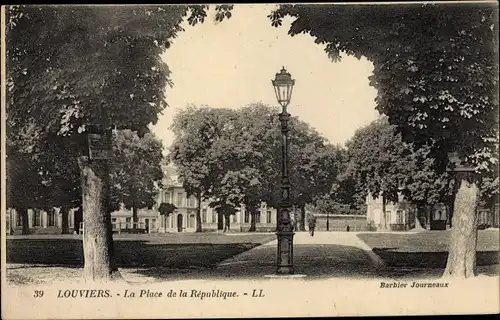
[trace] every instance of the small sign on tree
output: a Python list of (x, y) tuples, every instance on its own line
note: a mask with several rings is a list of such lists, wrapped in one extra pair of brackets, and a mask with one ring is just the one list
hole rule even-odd
[(452, 152), (454, 153), (449, 153), (448, 156), (449, 160), (452, 165), (452, 169), (447, 170), (449, 171), (454, 172), (475, 172), (475, 168), (472, 166), (464, 164), (461, 160), (456, 152)]
[(88, 133), (88, 140), (89, 158), (92, 160), (105, 160), (110, 158), (111, 150), (111, 146), (108, 140), (106, 135), (102, 134), (94, 133)]

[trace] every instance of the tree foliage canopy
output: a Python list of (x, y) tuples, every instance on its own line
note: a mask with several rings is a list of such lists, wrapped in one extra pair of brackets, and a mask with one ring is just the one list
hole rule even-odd
[[(57, 204), (67, 201), (77, 202), (81, 199), (78, 167), (76, 157), (84, 152), (85, 140), (84, 132), (95, 126), (138, 131), (141, 136), (147, 132), (147, 126), (157, 121), (158, 114), (166, 107), (166, 86), (171, 84), (167, 65), (161, 60), (160, 55), (183, 28), (179, 25), (187, 15), (191, 24), (195, 24), (208, 8), (203, 5), (181, 6), (40, 6), (15, 5), (7, 7), (6, 14), (7, 44), (7, 154), (10, 165), (9, 190), (17, 196), (22, 194), (16, 186), (18, 180), (20, 188), (33, 184), (31, 190), (43, 190), (41, 181), (50, 186), (51, 194), (44, 196), (44, 201)], [(223, 12), (232, 6), (223, 5), (215, 7), (217, 12)]]
[[(170, 72), (160, 55), (183, 28), (179, 25), (187, 15), (191, 25), (201, 21), (208, 7), (204, 5), (142, 6), (137, 5), (119, 6), (21, 6), (8, 6), (7, 15), (7, 113), (9, 126), (16, 132), (23, 132), (25, 149), (36, 151), (39, 142), (50, 132), (74, 136), (87, 130), (89, 126), (100, 126), (105, 128), (130, 129), (143, 134), (150, 123), (156, 123), (158, 115), (167, 106), (165, 87), (171, 83), (169, 78)], [(223, 12), (232, 6), (216, 6), (216, 12)]]
[[(175, 118), (173, 127), (175, 139), (170, 149), (170, 158), (177, 168), (179, 176), (186, 189), (193, 193), (201, 192), (205, 199), (213, 198), (214, 203), (229, 204), (238, 207), (243, 204), (254, 209), (263, 201), (275, 207), (280, 200), (281, 158), (281, 135), (277, 110), (261, 104), (253, 104), (236, 110), (215, 108), (197, 108), (193, 106), (180, 112)], [(339, 148), (328, 144), (319, 134), (308, 125), (293, 117), (290, 121), (290, 175), (294, 205), (300, 206), (312, 201), (315, 194), (329, 191), (337, 173)]]
[(382, 117), (356, 132), (354, 136), (347, 144), (349, 159), (349, 172), (354, 178), (358, 189), (365, 189), (374, 197), (384, 196), (388, 201), (397, 202), (401, 194), (408, 200), (418, 204), (433, 204), (444, 201), (452, 195), (452, 177), (447, 173), (437, 173), (434, 169), (434, 159), (428, 146), (417, 147), (404, 141), (394, 125), (388, 123), (387, 118)]
[[(436, 159), (445, 159), (448, 151), (457, 151), (460, 157), (480, 170), (491, 170), (499, 161), (492, 150), (494, 143), (498, 141), (498, 30), (497, 7), (492, 4), (427, 4), (386, 5), (282, 5), (269, 16), (274, 26), (281, 25), (283, 17), (290, 16), (294, 19), (289, 30), (290, 35), (308, 33), (320, 44), (326, 45), (325, 50), (332, 59), (339, 60), (341, 51), (358, 57), (364, 56), (374, 64), (373, 74), (370, 78), (371, 84), (378, 90), (377, 109), (388, 116), (390, 122), (402, 133), (405, 140), (421, 145), (429, 144)], [(437, 168), (443, 170), (446, 164), (436, 161)]]
[(161, 181), (163, 177), (163, 172), (161, 167), (162, 157), (162, 143), (155, 136), (150, 133), (145, 134), (141, 139), (136, 132), (129, 130), (115, 130), (113, 136), (113, 160), (110, 172), (111, 182), (110, 182), (112, 206), (116, 209), (122, 202), (126, 208), (145, 208), (152, 207), (156, 202), (156, 197), (161, 187)]

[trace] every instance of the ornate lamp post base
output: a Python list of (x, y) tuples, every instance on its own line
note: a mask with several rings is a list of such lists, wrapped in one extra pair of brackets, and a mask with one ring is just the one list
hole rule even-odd
[(289, 275), (294, 274), (293, 257), (293, 240), (294, 232), (292, 231), (289, 232), (283, 231), (276, 233), (278, 240), (277, 250), (278, 250), (277, 254), (278, 260), (276, 273), (282, 275)]

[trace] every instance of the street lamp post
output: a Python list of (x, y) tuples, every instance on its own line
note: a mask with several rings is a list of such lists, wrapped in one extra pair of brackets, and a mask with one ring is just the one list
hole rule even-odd
[(276, 234), (278, 242), (277, 249), (277, 274), (289, 275), (294, 273), (293, 258), (293, 226), (290, 215), (292, 206), (290, 198), (290, 181), (288, 173), (288, 131), (289, 133), (288, 123), (290, 115), (287, 111), (287, 107), (290, 102), (292, 92), (295, 81), (292, 79), (290, 74), (283, 67), (272, 82), (278, 102), (282, 107), (282, 111), (279, 115), (279, 119), (281, 123), (282, 141), (282, 152), (281, 171), (282, 175), (281, 184), (281, 202), (278, 207), (277, 220), (278, 229)]
[(329, 231), (329, 209), (327, 212), (327, 219), (326, 226), (326, 230)]

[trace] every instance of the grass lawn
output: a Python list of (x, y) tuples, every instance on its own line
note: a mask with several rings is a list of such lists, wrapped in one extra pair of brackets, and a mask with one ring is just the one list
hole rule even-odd
[[(199, 234), (168, 234), (146, 235), (114, 235), (115, 256), (119, 268), (157, 268), (180, 269), (211, 269), (224, 260), (267, 242), (275, 239), (276, 235), (270, 234), (229, 235), (213, 233), (203, 233)], [(40, 267), (49, 267), (62, 269), (83, 267), (83, 253), (81, 237), (75, 236), (35, 236), (9, 237), (6, 243), (7, 266), (10, 270)], [(11, 279), (15, 282), (23, 282), (12, 279), (16, 275), (12, 274)]]
[[(358, 234), (359, 238), (372, 248), (372, 251), (382, 258), (388, 267), (401, 268), (420, 268), (425, 269), (440, 268), (445, 268), (448, 254), (448, 245), (451, 232), (448, 230), (444, 231), (430, 231), (418, 233), (362, 233)], [(499, 261), (499, 238), (500, 232), (497, 230), (481, 230), (478, 232), (477, 253), (477, 261), (478, 269), (481, 273), (494, 274), (498, 273), (500, 268)]]

